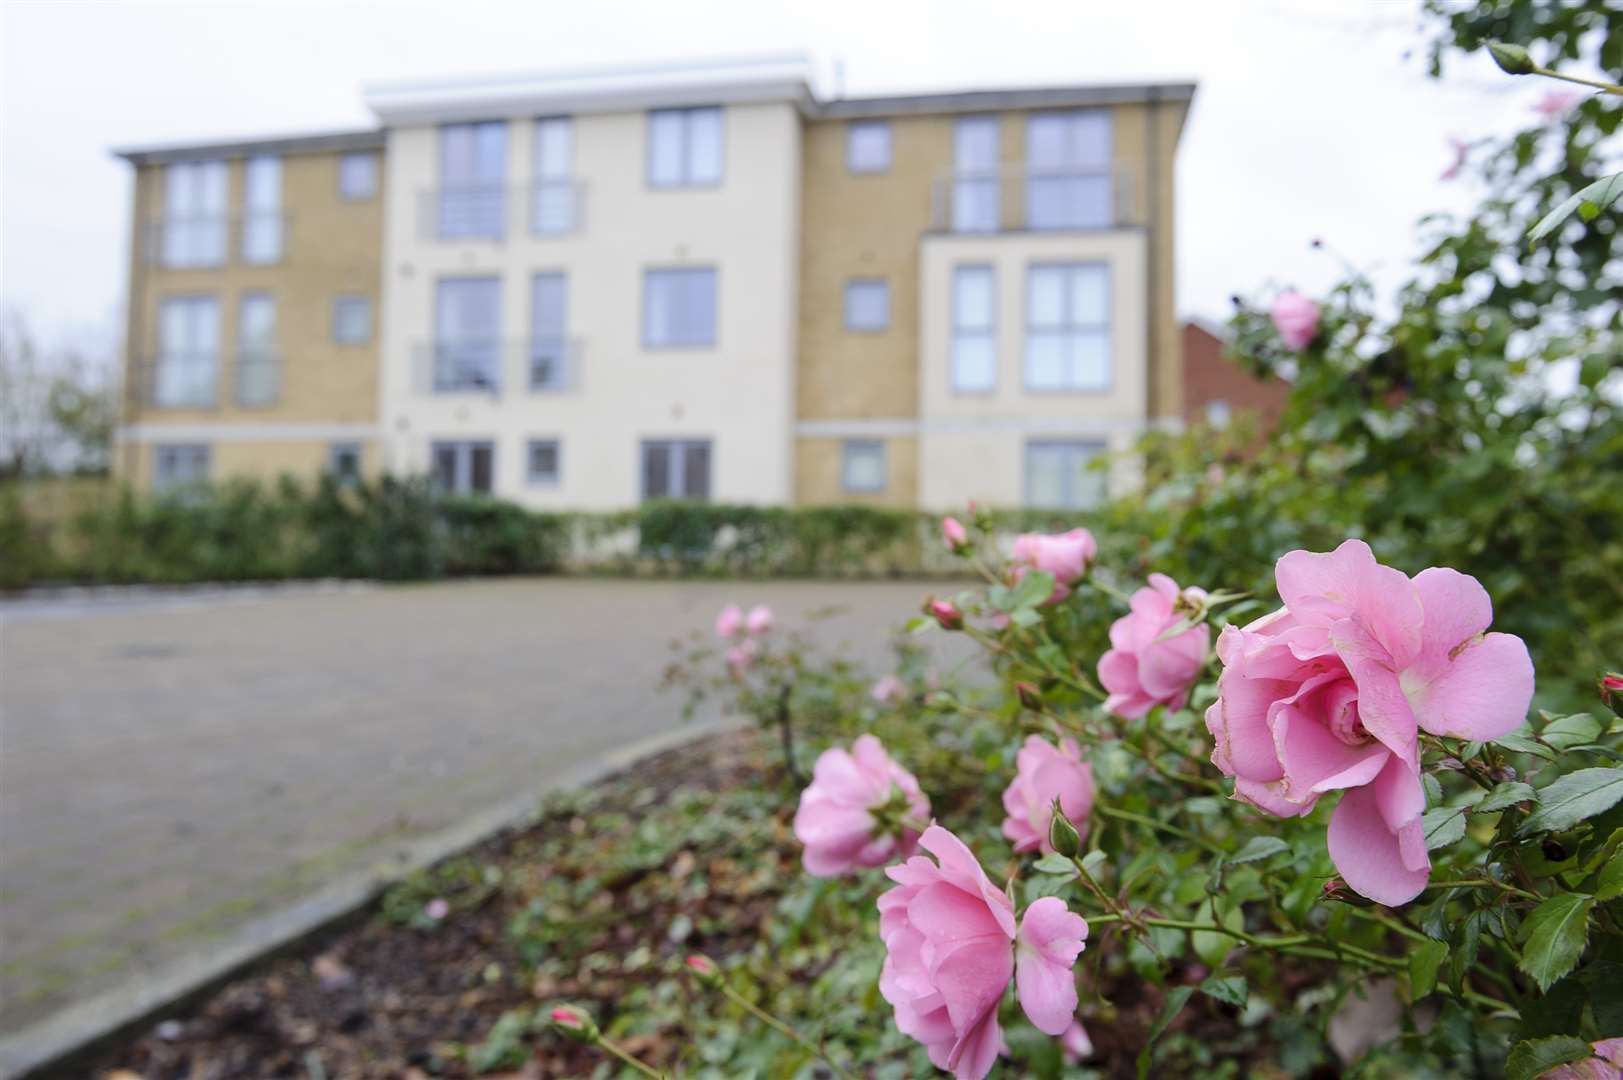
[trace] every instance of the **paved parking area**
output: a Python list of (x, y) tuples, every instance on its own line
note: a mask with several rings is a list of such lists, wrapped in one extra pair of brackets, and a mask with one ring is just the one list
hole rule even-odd
[(679, 725), (677, 698), (656, 688), (673, 636), (709, 625), (725, 601), (770, 603), (788, 625), (807, 612), (833, 606), (839, 613), (815, 624), (814, 637), (879, 667), (889, 634), (914, 612), (928, 586), (918, 583), (705, 583), (567, 579), (502, 579), (426, 586), (295, 588), (0, 602), (0, 1014), (1, 1034), (230, 937), (234, 929), (305, 896), (327, 880), (386, 862), (404, 845), (546, 786), (596, 758)]

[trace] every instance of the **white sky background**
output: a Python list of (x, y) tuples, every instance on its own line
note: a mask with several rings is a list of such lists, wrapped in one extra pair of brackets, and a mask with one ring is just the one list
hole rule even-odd
[(144, 3), (85, 0), (0, 0), (0, 299), (17, 306), (46, 341), (97, 334), (116, 345), (128, 256), (131, 170), (108, 154), (109, 146), (307, 131), (370, 124), (359, 88), (375, 81), (804, 49), (817, 61), (822, 95), (831, 92), (833, 60), (843, 59), (848, 95), (1063, 83), (1195, 79), (1200, 85), (1178, 157), (1178, 309), (1224, 319), (1230, 295), (1275, 282), (1319, 290), (1339, 276), (1335, 259), (1307, 245), (1316, 236), (1390, 287), (1416, 250), (1414, 221), (1426, 211), (1468, 208), (1472, 186), (1437, 180), (1450, 158), (1447, 136), (1477, 137), (1527, 125), (1531, 106), (1554, 83), (1501, 76), (1484, 58), (1436, 83), (1425, 77), (1417, 5), (1407, 0), (821, 0), (801, 4), (782, 0), (446, 0), (440, 3)]

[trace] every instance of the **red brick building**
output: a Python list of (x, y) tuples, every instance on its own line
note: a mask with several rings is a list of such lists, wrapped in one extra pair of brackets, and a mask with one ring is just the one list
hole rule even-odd
[(1225, 355), (1226, 343), (1223, 337), (1200, 320), (1184, 322), (1182, 329), (1184, 357), (1184, 417), (1186, 424), (1208, 423), (1219, 428), (1243, 412), (1257, 416), (1262, 433), (1272, 432), (1283, 410), (1291, 388), (1279, 379), (1259, 379)]

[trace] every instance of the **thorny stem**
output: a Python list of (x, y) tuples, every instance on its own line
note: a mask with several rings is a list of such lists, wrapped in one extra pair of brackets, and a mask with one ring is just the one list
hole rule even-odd
[(1213, 854), (1221, 856), (1228, 854), (1222, 848), (1191, 832), (1144, 815), (1104, 805), (1095, 804), (1092, 811), (1106, 816), (1137, 823), (1180, 837), (1194, 843)]
[(775, 709), (775, 717), (779, 728), (785, 765), (791, 779), (796, 786), (803, 786), (805, 781), (799, 770), (796, 760), (791, 719), (789, 707), (789, 701), (792, 690), (792, 684), (786, 682), (780, 690)]
[(1430, 881), (1427, 886), (1428, 889), (1449, 888), (1490, 887), (1530, 900), (1541, 901), (1545, 899), (1540, 895), (1507, 883), (1488, 879), (1463, 879), (1459, 880)]
[(775, 1031), (811, 1052), (845, 1080), (858, 1080), (829, 1057), (820, 1045), (811, 1042), (785, 1023), (759, 1007), (725, 983), (719, 988), (727, 998), (747, 1011)]
[(667, 1074), (657, 1070), (643, 1062), (608, 1039), (600, 1035), (594, 1040), (597, 1046), (644, 1075), (659, 1080), (666, 1080)]

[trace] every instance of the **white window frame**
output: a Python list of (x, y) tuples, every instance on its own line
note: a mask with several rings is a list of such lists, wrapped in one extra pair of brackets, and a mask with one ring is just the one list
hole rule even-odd
[[(842, 491), (855, 494), (872, 494), (885, 492), (888, 488), (888, 458), (885, 441), (876, 439), (847, 439), (842, 442), (841, 463), (841, 483)], [(872, 454), (878, 458), (878, 480), (872, 484), (859, 481), (853, 474), (853, 467), (861, 454)]]
[[(530, 330), (526, 363), (526, 377), (529, 390), (533, 392), (556, 392), (568, 389), (573, 384), (572, 358), (568, 334), (569, 278), (565, 271), (539, 271), (531, 276), (530, 301)], [(555, 286), (557, 291), (555, 319), (548, 317), (542, 291)]]
[[(950, 384), (954, 394), (983, 395), (996, 394), (999, 378), (999, 363), (997, 333), (998, 294), (996, 268), (990, 263), (967, 263), (954, 266), (950, 285), (951, 321), (949, 351)], [(959, 294), (960, 281), (970, 275), (984, 276), (988, 295), (986, 324), (982, 326), (967, 324), (962, 316)], [(958, 357), (958, 345), (972, 341), (984, 341), (989, 345), (991, 354), (989, 379), (984, 385), (970, 384), (963, 379)]]
[[(443, 124), (438, 130), (438, 190), (436, 204), (437, 237), (442, 240), (504, 240), (507, 230), (506, 174), (509, 148), (509, 123), (505, 120), (485, 120)], [(452, 141), (466, 137), (469, 141), (466, 164), (470, 167), (470, 175), (452, 175)], [(485, 162), (480, 153), (487, 139), (496, 147), (493, 175), (483, 175)]]
[[(532, 486), (555, 487), (561, 483), (562, 467), (562, 442), (559, 437), (551, 437), (531, 438), (526, 445), (526, 475), (528, 484)], [(536, 452), (548, 446), (552, 448), (553, 466), (551, 473), (538, 472), (535, 467)]]
[[(719, 271), (715, 266), (645, 267), (644, 274), (641, 320), (643, 349), (654, 350), (715, 349), (719, 339), (720, 290)], [(657, 334), (652, 315), (661, 304), (668, 309), (667, 326)], [(703, 316), (697, 312), (698, 297), (705, 287), (710, 299), (707, 327)], [(663, 300), (656, 303), (655, 291), (661, 289), (669, 290)]]
[(557, 236), (569, 234), (576, 229), (578, 212), (574, 165), (575, 130), (572, 117), (565, 115), (538, 117), (532, 127), (532, 183), (530, 201), (530, 232), (537, 236)]
[[(724, 182), (726, 149), (725, 110), (717, 105), (648, 110), (647, 114), (646, 163), (645, 174), (648, 187), (658, 190), (718, 187)], [(702, 126), (714, 121), (714, 162), (702, 162), (695, 160)], [(673, 172), (661, 168), (661, 140), (673, 140), (671, 150), (677, 164)]]
[(1092, 509), (1104, 504), (1109, 498), (1109, 472), (1101, 472), (1097, 492), (1090, 498), (1080, 488), (1079, 478), (1084, 469), (1071, 469), (1066, 473), (1065, 492), (1058, 504), (1038, 503), (1032, 495), (1032, 451), (1065, 451), (1081, 456), (1084, 468), (1093, 461), (1108, 454), (1108, 445), (1103, 439), (1033, 439), (1026, 442), (1022, 456), (1023, 479), (1022, 486), (1024, 505), (1029, 508), (1055, 510), (1081, 510)]
[[(1002, 202), (1000, 168), (1001, 126), (997, 114), (979, 114), (960, 117), (955, 121), (953, 176), (950, 193), (950, 211), (951, 231), (958, 233), (997, 233), (1002, 227)], [(981, 148), (988, 130), (991, 155), (972, 153)]]
[[(358, 346), (370, 344), (372, 338), (372, 308), (370, 295), (362, 293), (340, 293), (334, 297), (332, 313), (332, 343), (343, 346)], [(359, 308), (360, 316), (349, 314), (348, 318), (358, 320), (359, 332), (349, 332), (345, 315)]]
[[(1024, 387), (1028, 393), (1109, 393), (1114, 386), (1113, 324), (1113, 283), (1111, 266), (1108, 262), (1083, 260), (1071, 262), (1035, 262), (1028, 265), (1026, 271)], [(1104, 303), (1104, 322), (1080, 322), (1080, 315), (1072, 310), (1073, 276), (1084, 273), (1099, 273), (1103, 281)], [(1062, 341), (1066, 375), (1053, 385), (1035, 383), (1032, 377), (1033, 345), (1040, 338), (1057, 338)], [(1038, 274), (1056, 273), (1065, 276), (1061, 289), (1062, 311), (1059, 321), (1051, 325), (1034, 325), (1035, 283)], [(1095, 382), (1085, 381), (1081, 376), (1078, 344), (1083, 337), (1102, 336), (1105, 365), (1103, 380)]]
[(854, 120), (847, 123), (846, 132), (846, 164), (848, 172), (854, 175), (888, 174), (893, 165), (893, 130), (889, 120)]
[[(846, 280), (844, 292), (844, 327), (848, 332), (863, 333), (881, 333), (890, 329), (891, 319), (890, 289), (888, 279), (883, 277), (854, 277)], [(878, 314), (876, 318), (862, 317), (861, 307), (864, 300), (871, 300), (874, 293), (878, 295)]]
[[(1056, 231), (1107, 228), (1115, 224), (1113, 161), (1113, 115), (1109, 107), (1034, 112), (1028, 116), (1026, 148), (1027, 170), (1025, 211), (1027, 228), (1036, 231)], [(1058, 155), (1039, 153), (1038, 139), (1045, 131), (1057, 136)]]
[[(238, 301), (236, 368), (237, 406), (244, 408), (263, 408), (276, 404), (280, 396), (280, 372), (275, 349), (278, 311), (274, 295), (266, 290), (243, 291)], [(248, 332), (252, 321), (248, 311), (254, 306), (261, 306), (268, 328), (264, 340), (251, 340)]]
[[(153, 369), (152, 401), (156, 408), (208, 408), (216, 405), (221, 364), (222, 336), (222, 315), (219, 297), (214, 294), (183, 294), (163, 297), (159, 304), (158, 327), (158, 354)], [(171, 311), (182, 312), (184, 341), (169, 340), (168, 329), (176, 324), (170, 316)], [(207, 339), (200, 347), (197, 338)]]
[[(208, 483), (212, 466), (212, 450), (208, 443), (157, 443), (152, 446), (152, 489), (159, 492), (174, 491)], [(175, 468), (183, 462), (188, 462), (187, 475), (179, 476), (173, 475)]]
[(351, 151), (340, 155), (338, 166), (338, 192), (342, 201), (355, 202), (369, 201), (377, 196), (380, 160), (376, 151)]
[[(710, 438), (650, 438), (641, 440), (637, 457), (638, 489), (642, 500), (655, 498), (695, 499), (708, 502), (713, 497), (715, 466), (714, 443)], [(650, 495), (648, 490), (646, 462), (649, 451), (658, 445), (668, 448), (666, 485), (668, 490), (662, 495)], [(699, 496), (687, 491), (687, 455), (702, 447), (706, 455), (704, 493)], [(672, 494), (679, 488), (680, 494)]]
[(225, 161), (216, 159), (172, 162), (165, 166), (162, 216), (157, 234), (157, 262), (167, 268), (216, 268), (225, 265), (227, 251), (229, 182)]
[(280, 262), (284, 255), (283, 184), (283, 161), (278, 155), (256, 155), (246, 159), (243, 168), (243, 201), (240, 246), (241, 262), (250, 265), (273, 265)]
[[(326, 471), (342, 485), (358, 484), (363, 478), (365, 457), (363, 443), (356, 441), (338, 441), (329, 444)], [(354, 455), (355, 469), (352, 474), (347, 474), (339, 468), (339, 459), (350, 454)]]
[[(466, 495), (473, 494), (494, 495), (497, 487), (497, 459), (495, 441), (490, 439), (436, 439), (431, 442), (430, 451), (429, 476), (432, 482), (438, 483), (436, 472), (438, 458), (442, 450), (449, 450), (454, 458), (450, 486), (440, 488), (448, 494)], [(479, 449), (487, 450), (489, 455), (490, 488), (485, 491), (478, 491), (473, 486), (473, 458)]]

